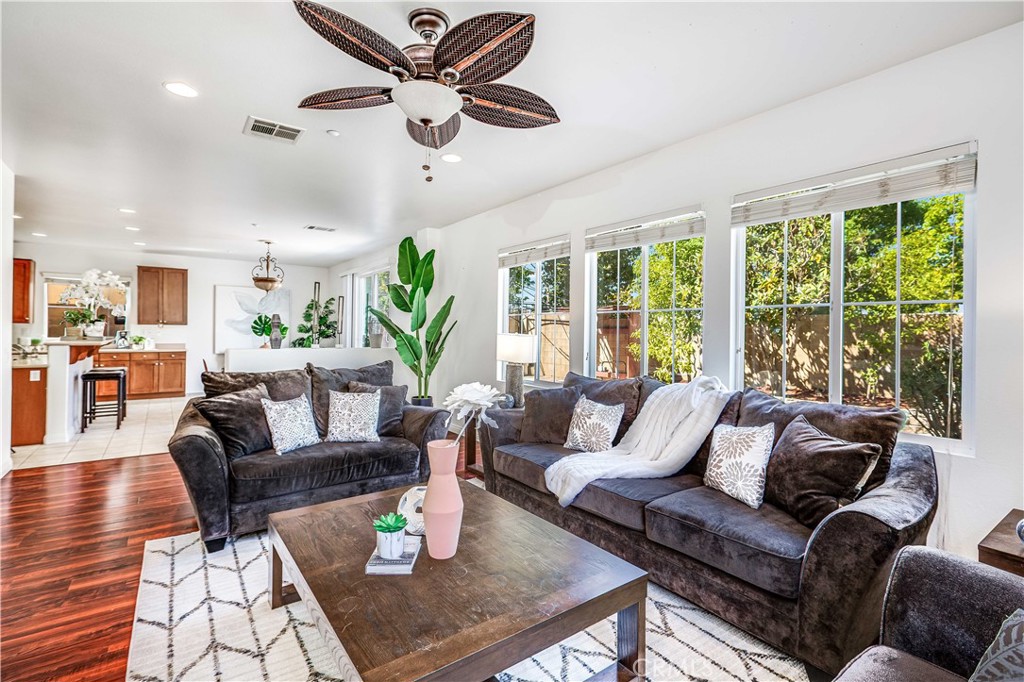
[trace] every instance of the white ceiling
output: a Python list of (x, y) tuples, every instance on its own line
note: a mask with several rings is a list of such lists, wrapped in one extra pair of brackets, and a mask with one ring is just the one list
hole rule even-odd
[[(441, 3), (454, 22), (497, 8), (533, 12), (537, 17), (536, 41), (527, 60), (501, 81), (533, 90), (555, 105), (562, 123), (530, 131), (495, 128), (464, 118), (461, 135), (446, 149), (463, 155), (463, 164), (436, 163), (435, 182), (423, 181), (423, 149), (408, 138), (397, 106), (338, 112), (300, 111), (295, 106), (306, 95), (332, 87), (393, 84), (391, 77), (343, 54), (309, 29), (288, 2), (2, 3), (2, 155), (17, 176), (16, 239), (38, 241), (30, 232), (46, 232), (46, 241), (206, 256), (257, 257), (260, 237), (276, 240), (275, 253), (283, 263), (329, 265), (388, 243), (419, 228), (443, 226), (529, 194), (1021, 20), (1022, 3), (544, 3)], [(418, 40), (404, 19), (417, 2), (329, 3), (403, 46)], [(241, 135), (244, 120), (251, 114), (308, 129), (296, 147)], [(195, 99), (176, 98), (160, 86), (166, 80), (184, 80), (202, 93)], [(338, 228), (333, 234), (303, 232), (309, 223)], [(134, 217), (118, 213), (119, 206), (137, 209)], [(340, 138), (324, 134), (329, 127), (342, 131)]]

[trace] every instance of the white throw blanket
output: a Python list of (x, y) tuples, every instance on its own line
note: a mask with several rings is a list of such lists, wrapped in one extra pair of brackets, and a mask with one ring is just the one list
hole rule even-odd
[(653, 392), (619, 444), (607, 451), (569, 455), (553, 463), (545, 472), (546, 485), (558, 498), (563, 507), (568, 506), (590, 482), (604, 478), (659, 478), (675, 474), (692, 459), (714, 426), (731, 394), (718, 378), (701, 376), (689, 383), (668, 385)]

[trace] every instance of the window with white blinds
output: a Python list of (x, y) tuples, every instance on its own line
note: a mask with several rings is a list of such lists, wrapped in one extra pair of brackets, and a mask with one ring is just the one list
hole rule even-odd
[(734, 227), (824, 214), (949, 194), (970, 192), (974, 189), (977, 163), (976, 145), (972, 142), (943, 148), (846, 171), (738, 195), (734, 199), (732, 207), (732, 223)]
[(500, 251), (498, 257), (499, 268), (508, 268), (529, 263), (537, 262), (570, 255), (570, 235), (560, 235), (555, 237), (545, 239), (518, 246), (505, 248)]
[(590, 229), (586, 232), (585, 247), (587, 252), (605, 251), (664, 242), (675, 241), (705, 234), (705, 215), (700, 206), (694, 206), (627, 222)]

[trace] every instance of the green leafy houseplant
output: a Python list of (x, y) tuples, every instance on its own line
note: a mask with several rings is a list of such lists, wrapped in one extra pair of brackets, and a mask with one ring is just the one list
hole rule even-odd
[(376, 531), (383, 533), (391, 533), (400, 531), (406, 528), (408, 522), (405, 516), (393, 512), (381, 516), (373, 521), (373, 526)]
[(70, 327), (78, 327), (93, 322), (93, 315), (89, 310), (81, 308), (77, 308), (64, 311), (65, 326)]
[[(265, 314), (261, 314), (256, 317), (251, 326), (251, 330), (254, 335), (263, 338), (270, 338), (272, 331), (272, 319)], [(280, 325), (280, 331), (282, 338), (287, 335), (288, 329), (288, 325)]]
[(385, 331), (394, 339), (399, 356), (417, 377), (418, 398), (429, 398), (429, 381), (443, 353), (447, 339), (457, 322), (453, 321), (444, 331), (455, 297), (450, 295), (428, 325), (426, 300), (434, 281), (433, 261), (436, 253), (432, 249), (421, 257), (412, 237), (406, 237), (399, 246), (398, 265), (398, 276), (401, 284), (388, 284), (389, 297), (397, 309), (410, 314), (410, 333), (406, 332), (383, 312), (374, 308), (370, 308), (370, 313), (379, 320)]
[[(311, 347), (315, 344), (319, 344), (321, 340), (335, 338), (337, 334), (337, 324), (334, 308), (336, 298), (328, 298), (321, 306), (315, 298), (310, 300), (303, 313), (303, 322), (297, 326), (297, 332), (304, 335), (292, 340), (291, 347)], [(315, 319), (317, 324), (313, 325)]]

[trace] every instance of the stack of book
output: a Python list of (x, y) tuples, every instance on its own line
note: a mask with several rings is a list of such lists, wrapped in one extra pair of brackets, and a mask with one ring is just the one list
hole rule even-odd
[(365, 575), (406, 575), (411, 574), (421, 546), (421, 536), (406, 535), (404, 551), (399, 559), (383, 559), (375, 549), (365, 567)]

